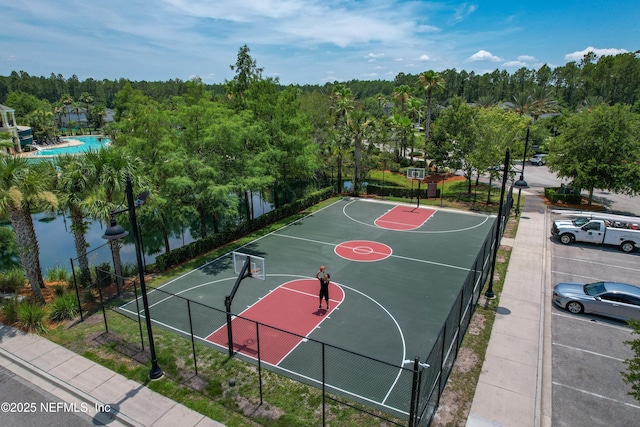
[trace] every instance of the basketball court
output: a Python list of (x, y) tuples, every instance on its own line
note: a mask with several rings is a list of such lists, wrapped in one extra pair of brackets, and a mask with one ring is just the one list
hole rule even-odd
[[(345, 198), (237, 249), (237, 253), (221, 256), (148, 292), (153, 323), (185, 335), (193, 334), (200, 341), (225, 352), (232, 350), (237, 357), (260, 361), (271, 369), (317, 387), (323, 379), (330, 391), (402, 416), (408, 413), (412, 366), (406, 363), (418, 356), (424, 360), (430, 352), (481, 247), (495, 220), (495, 216), (360, 199)], [(331, 276), (329, 308), (318, 308), (319, 281), (314, 277), (321, 264)], [(137, 314), (136, 301), (120, 308), (127, 313)], [(247, 258), (246, 278), (238, 283), (238, 273), (244, 268)], [(193, 301), (188, 312), (185, 299)], [(233, 291), (232, 302), (227, 299)]]

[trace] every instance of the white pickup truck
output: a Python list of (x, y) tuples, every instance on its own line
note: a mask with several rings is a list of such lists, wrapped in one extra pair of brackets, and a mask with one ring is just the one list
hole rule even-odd
[(598, 244), (605, 244), (618, 246), (623, 252), (630, 252), (640, 245), (640, 230), (626, 227), (637, 227), (637, 225), (632, 225), (616, 223), (617, 226), (612, 226), (610, 221), (599, 219), (592, 219), (580, 218), (572, 221), (562, 220), (554, 221), (551, 232), (553, 236), (558, 236), (561, 242), (568, 245), (574, 242), (586, 242)]

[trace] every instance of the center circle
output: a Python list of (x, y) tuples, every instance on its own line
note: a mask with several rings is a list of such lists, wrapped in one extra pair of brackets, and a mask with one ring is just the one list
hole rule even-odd
[(341, 257), (352, 261), (365, 262), (370, 262), (379, 261), (387, 258), (392, 254), (392, 250), (388, 245), (373, 241), (353, 240), (355, 241), (348, 241), (338, 244), (335, 248), (335, 253)]

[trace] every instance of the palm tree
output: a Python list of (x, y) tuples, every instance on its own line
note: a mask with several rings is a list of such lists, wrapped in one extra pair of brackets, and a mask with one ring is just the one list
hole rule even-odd
[(72, 155), (57, 156), (55, 163), (59, 172), (57, 186), (58, 199), (61, 206), (69, 211), (71, 222), (71, 230), (73, 234), (80, 268), (80, 281), (83, 286), (90, 284), (91, 280), (90, 268), (87, 253), (88, 244), (85, 236), (89, 227), (85, 219), (87, 215), (84, 199), (91, 194), (92, 179), (96, 176), (95, 165), (87, 161), (87, 155), (83, 154), (78, 156)]
[(361, 172), (361, 146), (368, 127), (371, 122), (363, 111), (359, 111), (354, 111), (347, 117), (347, 126), (353, 140), (354, 150), (354, 166), (353, 187), (353, 191), (356, 196), (360, 192)]
[(392, 98), (396, 104), (400, 106), (400, 114), (404, 114), (407, 101), (409, 100), (413, 91), (410, 86), (406, 85), (400, 85), (393, 90)]
[(430, 133), (432, 97), (434, 92), (442, 92), (445, 88), (445, 82), (444, 78), (440, 76), (440, 74), (430, 70), (422, 73), (418, 76), (418, 82), (420, 89), (426, 92), (426, 107), (425, 140), (425, 146), (428, 142)]
[(331, 108), (336, 116), (334, 128), (337, 128), (346, 121), (347, 114), (354, 109), (354, 104), (353, 95), (351, 89), (341, 84), (333, 89), (331, 96)]
[(73, 98), (68, 94), (64, 94), (60, 100), (60, 103), (64, 106), (68, 121), (67, 126), (69, 126), (70, 118), (70, 107), (74, 102)]
[(107, 111), (105, 106), (103, 105), (98, 105), (94, 107), (93, 108), (91, 115), (92, 121), (94, 125), (97, 129), (101, 129), (104, 123), (104, 118), (106, 115)]
[(34, 300), (41, 304), (45, 303), (41, 289), (44, 285), (39, 257), (39, 247), (31, 214), (32, 210), (39, 209), (53, 210), (57, 209), (57, 200), (55, 196), (50, 190), (53, 186), (55, 181), (55, 171), (50, 162), (28, 163), (27, 159), (17, 156), (5, 156), (0, 159), (0, 213), (8, 214), (11, 223), (16, 237), (20, 261), (31, 286)]
[(59, 128), (63, 127), (63, 123), (62, 118), (65, 112), (65, 108), (64, 104), (60, 101), (53, 103), (53, 113), (57, 120), (58, 128)]
[[(134, 177), (135, 166), (137, 162), (121, 150), (114, 147), (102, 148), (96, 151), (91, 150), (86, 153), (87, 170), (94, 174), (89, 177), (88, 188), (94, 189), (85, 200), (86, 208), (93, 218), (109, 225), (111, 218), (111, 212), (121, 207), (123, 202), (127, 175)], [(119, 287), (123, 284), (122, 277), (122, 263), (120, 255), (120, 243), (116, 240), (109, 240), (116, 275)]]
[(85, 108), (85, 118), (86, 126), (89, 127), (89, 124), (91, 120), (93, 111), (92, 110), (92, 105), (94, 101), (94, 99), (88, 92), (84, 92), (79, 96), (79, 101), (83, 103)]

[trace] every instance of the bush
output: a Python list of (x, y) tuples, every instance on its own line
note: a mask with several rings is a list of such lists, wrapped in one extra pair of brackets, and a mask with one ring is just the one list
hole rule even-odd
[(0, 275), (0, 291), (4, 292), (15, 293), (27, 284), (27, 280), (23, 270), (15, 266), (14, 268), (4, 271)]
[(560, 202), (572, 204), (580, 204), (582, 200), (581, 194), (577, 191), (569, 187), (565, 187), (553, 188), (548, 187), (544, 189), (545, 193), (545, 197), (552, 203), (556, 203)]
[(46, 273), (48, 281), (53, 282), (67, 282), (69, 275), (66, 269), (57, 265), (56, 267), (52, 267), (48, 268)]
[(92, 288), (87, 288), (82, 292), (81, 296), (81, 300), (83, 303), (92, 304), (96, 302), (97, 298)]
[(55, 296), (62, 296), (65, 292), (65, 286), (61, 285), (57, 284), (59, 285), (54, 285), (52, 288)]
[(79, 312), (77, 297), (74, 293), (68, 292), (55, 298), (50, 304), (50, 309), (49, 318), (54, 321), (59, 321), (73, 319)]
[(231, 229), (222, 231), (218, 234), (210, 235), (191, 243), (156, 257), (156, 268), (160, 271), (165, 271), (184, 262), (189, 261), (210, 251), (240, 238), (248, 234), (295, 214), (328, 198), (333, 194), (334, 188), (326, 188), (310, 194), (303, 198), (287, 204), (279, 208), (264, 214), (250, 221), (244, 222)]
[(46, 333), (47, 331), (46, 327), (44, 324), (44, 320), (46, 313), (45, 308), (39, 304), (26, 301), (22, 301), (17, 308), (17, 324), (22, 328), (30, 332), (41, 333)]
[(18, 318), (18, 311), (19, 301), (17, 297), (14, 297), (9, 299), (5, 299), (2, 304), (2, 311), (4, 315), (9, 322), (13, 323), (17, 322)]

